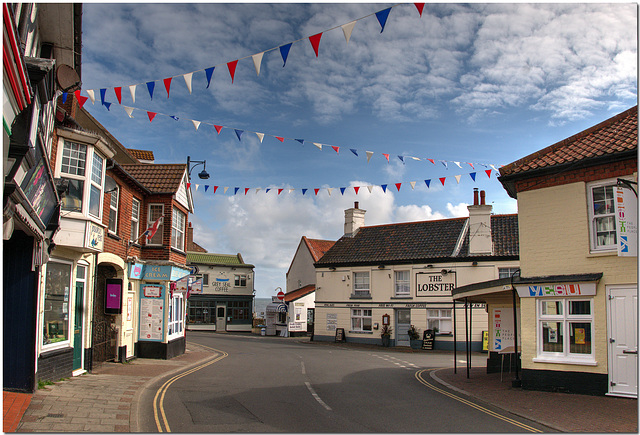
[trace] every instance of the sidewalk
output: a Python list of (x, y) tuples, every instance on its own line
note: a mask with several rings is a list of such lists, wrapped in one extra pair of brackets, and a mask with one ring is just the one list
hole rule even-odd
[[(144, 386), (162, 377), (183, 371), (215, 356), (210, 352), (203, 351), (196, 347), (187, 345), (187, 353), (169, 360), (135, 359), (128, 363), (106, 363), (92, 373), (65, 380), (36, 391), (34, 395), (4, 392), (3, 397), (4, 418), (3, 423), (4, 432), (138, 432), (137, 405)], [(638, 403), (636, 399), (530, 391), (510, 387), (514, 374), (504, 373), (486, 374), (485, 367), (472, 367), (469, 379), (466, 374), (466, 366), (457, 367), (457, 374), (451, 367), (432, 371), (430, 376), (436, 381), (460, 394), (475, 397), (485, 403), (540, 423), (554, 430), (567, 432), (618, 433), (638, 433)], [(340, 343), (310, 342), (305, 338), (282, 338), (311, 344), (334, 345), (344, 347), (361, 347), (366, 345)], [(401, 352), (424, 353), (430, 352), (403, 348), (384, 348), (384, 352)], [(484, 360), (482, 354), (474, 355), (474, 361), (479, 363)], [(382, 349), (379, 345), (373, 348)]]

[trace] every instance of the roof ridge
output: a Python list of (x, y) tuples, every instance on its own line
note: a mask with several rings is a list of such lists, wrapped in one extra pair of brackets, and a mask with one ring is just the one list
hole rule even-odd
[(382, 224), (366, 226), (362, 226), (361, 228), (374, 228), (386, 226), (393, 226), (408, 225), (424, 223), (431, 222), (439, 222), (452, 221), (457, 220), (468, 219), (468, 215), (464, 217), (459, 217), (439, 219), (426, 220), (418, 221), (404, 222), (398, 223)]

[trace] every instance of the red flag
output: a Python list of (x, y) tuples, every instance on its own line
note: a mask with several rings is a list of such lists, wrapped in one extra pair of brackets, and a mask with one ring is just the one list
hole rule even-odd
[(282, 137), (277, 137), (276, 135), (276, 139), (280, 141), (280, 142), (284, 142), (284, 138)]
[(214, 127), (218, 134), (220, 134), (221, 130), (222, 130), (223, 126), (215, 125), (214, 126)]
[(433, 159), (429, 159), (428, 157), (427, 161), (428, 160), (435, 165), (435, 161)]
[(423, 9), (425, 4), (423, 3), (414, 3), (419, 12), (420, 16), (422, 16)]
[(441, 177), (443, 178), (439, 178), (439, 179), (444, 187), (446, 177)]
[(279, 188), (278, 191), (278, 196), (283, 190), (283, 188)]
[(76, 90), (74, 93), (75, 96), (78, 101), (80, 107), (82, 108), (83, 106), (86, 102), (88, 98), (80, 95), (80, 90)]
[(147, 111), (147, 112), (150, 122), (152, 122), (152, 121), (156, 115), (157, 113)]
[(151, 227), (147, 228), (147, 229), (144, 234), (148, 235), (147, 236), (147, 241), (150, 241), (154, 236), (158, 229), (160, 222), (163, 218), (163, 216), (160, 216), (154, 223)]
[(332, 146), (332, 148), (337, 152), (335, 153), (339, 153), (339, 147), (337, 146)]
[(214, 195), (219, 186), (215, 186), (214, 184), (214, 193), (213, 191)]
[(383, 157), (384, 155), (387, 160), (389, 163), (389, 154), (387, 154), (383, 153)]
[(397, 191), (400, 191), (400, 188), (402, 183), (396, 183), (395, 185), (397, 189)]
[(357, 186), (359, 187), (354, 187), (354, 190), (357, 195), (360, 187), (359, 186)]
[(314, 188), (315, 195), (317, 196), (318, 192), (319, 192), (319, 188)]
[(164, 83), (167, 93), (167, 97), (169, 98), (170, 87), (172, 79), (172, 77), (170, 77), (164, 79)]
[(238, 60), (234, 60), (236, 61), (228, 62), (227, 64), (231, 78), (232, 78), (232, 84), (233, 84), (236, 67), (237, 66)]
[(489, 178), (490, 178), (492, 170), (491, 172), (491, 169), (487, 170), (484, 171), (487, 173), (487, 174)]
[(317, 58), (318, 56), (318, 52), (319, 44), (322, 34), (323, 33), (319, 33), (317, 34), (309, 37), (309, 40), (313, 48), (316, 55)]
[(188, 190), (191, 186), (191, 183), (187, 183), (187, 188)]
[(120, 105), (121, 103), (121, 87), (115, 87), (114, 90), (119, 103)]
[(250, 189), (251, 188), (245, 188), (245, 195), (247, 195), (247, 194)]

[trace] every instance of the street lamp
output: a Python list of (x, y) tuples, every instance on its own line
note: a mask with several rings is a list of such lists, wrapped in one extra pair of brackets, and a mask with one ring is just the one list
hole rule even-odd
[[(206, 160), (201, 161), (193, 160), (190, 159), (190, 155), (187, 158), (187, 162), (189, 181), (191, 178), (191, 171), (196, 167), (201, 164), (204, 165), (203, 169), (198, 175), (200, 179), (209, 179), (210, 175), (206, 170)], [(191, 168), (191, 163), (197, 163), (192, 167)]]

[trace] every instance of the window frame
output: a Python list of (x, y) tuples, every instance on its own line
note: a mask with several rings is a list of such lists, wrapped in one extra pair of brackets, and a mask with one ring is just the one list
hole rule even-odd
[[(351, 331), (356, 332), (373, 333), (372, 314), (372, 308), (352, 308), (350, 312), (350, 317)], [(353, 320), (360, 320), (359, 325), (355, 324)], [(368, 318), (368, 328), (365, 328), (365, 322)]]
[(185, 330), (185, 307), (184, 296), (182, 292), (174, 291), (170, 300), (169, 310), (167, 324), (167, 340), (168, 340), (184, 336)]
[[(353, 296), (360, 297), (371, 297), (371, 290), (370, 271), (355, 271), (352, 273), (353, 291)], [(366, 277), (366, 289), (363, 287), (358, 288), (358, 286), (365, 284), (364, 280), (357, 279), (359, 276)]]
[[(87, 172), (91, 172), (87, 176), (89, 183), (87, 194), (88, 194), (88, 206), (87, 211), (89, 216), (102, 220), (102, 214), (104, 195), (105, 165), (106, 158), (102, 156), (93, 149), (92, 148), (91, 157), (91, 166)], [(96, 204), (92, 204), (93, 199), (92, 194), (93, 187), (98, 191), (98, 198), (95, 198)], [(92, 205), (96, 205), (98, 209), (97, 214), (92, 214)], [(99, 176), (99, 182), (94, 179), (94, 176)], [(99, 162), (99, 173), (97, 170), (98, 164)]]
[[(110, 193), (109, 209), (108, 228), (109, 233), (117, 235), (119, 227), (118, 223), (119, 217), (119, 213), (120, 191), (120, 187), (116, 186), (115, 190)], [(114, 228), (112, 231), (112, 223), (113, 222)], [(112, 212), (114, 216), (112, 221)], [(114, 203), (114, 195), (115, 197), (115, 206)]]
[[(589, 239), (591, 252), (608, 252), (617, 251), (617, 238), (616, 231), (617, 221), (615, 211), (615, 188), (617, 183), (617, 179), (608, 179), (589, 183), (587, 185), (588, 219), (589, 217)], [(608, 187), (612, 188), (612, 195), (611, 199), (612, 209), (607, 213), (596, 215), (595, 210), (594, 189), (605, 188), (605, 194)], [(598, 245), (597, 228), (597, 221), (604, 218), (613, 218), (613, 228), (614, 240), (613, 244), (602, 245)]]
[[(433, 329), (433, 325), (438, 328), (437, 335), (448, 335), (453, 333), (453, 308), (427, 308), (427, 329)], [(442, 329), (442, 321), (448, 321), (450, 326), (448, 331)], [(431, 311), (437, 311), (439, 315), (435, 316), (431, 316)], [(448, 311), (448, 316), (443, 314), (447, 311)], [(432, 324), (436, 323), (436, 325)]]
[[(130, 242), (138, 244), (140, 236), (140, 229), (139, 225), (140, 221), (140, 213), (141, 201), (134, 197), (132, 200), (131, 229)], [(134, 206), (137, 202), (137, 212), (134, 216)], [(134, 227), (135, 229), (135, 239), (134, 236)]]
[[(163, 217), (162, 222), (158, 225), (158, 229), (153, 238), (160, 238), (160, 243), (154, 243), (145, 236), (145, 246), (164, 246), (164, 231), (165, 203), (149, 203), (147, 207), (147, 228), (151, 228), (156, 220), (161, 216)], [(152, 207), (158, 207), (158, 206), (162, 208), (161, 215), (153, 219), (151, 211)], [(160, 236), (157, 235), (160, 234)]]
[[(184, 252), (185, 248), (186, 218), (186, 214), (181, 211), (176, 207), (174, 206), (172, 210), (171, 247), (180, 251)], [(179, 241), (180, 243), (179, 236), (181, 239), (181, 247)], [(180, 223), (180, 219), (182, 219)]]
[[(394, 272), (394, 296), (402, 298), (411, 298), (411, 270), (399, 270)], [(406, 282), (406, 292), (399, 292), (399, 284), (403, 284), (403, 288)], [(406, 272), (407, 277), (406, 279), (398, 280), (398, 273), (405, 274)]]
[(247, 275), (245, 274), (235, 274), (234, 277), (234, 287), (246, 287), (247, 285)]
[(518, 270), (521, 268), (518, 266), (512, 266), (510, 267), (498, 267), (498, 279), (509, 278)]
[[(43, 352), (67, 347), (71, 344), (72, 318), (71, 311), (73, 301), (75, 297), (75, 292), (74, 287), (76, 270), (75, 270), (73, 262), (62, 260), (57, 258), (48, 260), (46, 267), (44, 289), (42, 293), (42, 309), (43, 313), (41, 319), (41, 327), (38, 335), (41, 346)], [(64, 300), (65, 296), (63, 292), (62, 309), (65, 302), (67, 303), (66, 322), (67, 330), (65, 339), (55, 342), (45, 343), (44, 333), (47, 329), (45, 317), (46, 312), (54, 309), (47, 310), (47, 296), (49, 292), (47, 288), (49, 281), (48, 277), (49, 267), (53, 264), (69, 266), (69, 290), (66, 296), (67, 300)]]
[[(544, 362), (574, 364), (591, 365), (596, 365), (595, 354), (595, 330), (594, 297), (573, 297), (555, 298), (537, 298), (536, 303), (536, 357), (532, 360), (535, 362)], [(589, 323), (590, 327), (588, 333), (590, 339), (590, 353), (586, 354), (582, 353), (571, 353), (571, 323)], [(549, 322), (562, 323), (563, 348), (562, 352), (553, 352), (544, 350), (543, 333), (543, 324)], [(570, 306), (570, 302), (589, 302), (589, 314), (572, 314), (569, 312)], [(562, 314), (542, 314), (543, 303), (560, 302), (562, 307)]]

